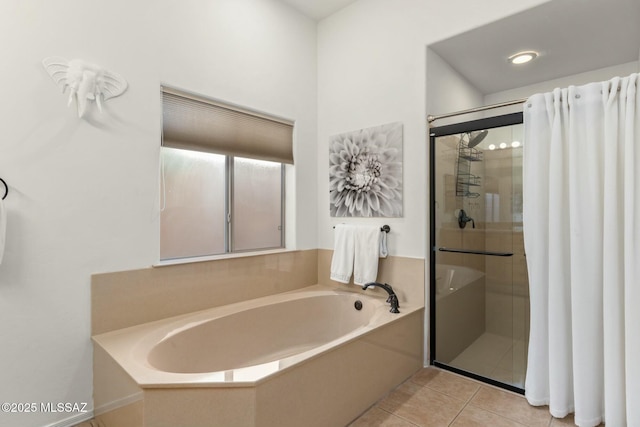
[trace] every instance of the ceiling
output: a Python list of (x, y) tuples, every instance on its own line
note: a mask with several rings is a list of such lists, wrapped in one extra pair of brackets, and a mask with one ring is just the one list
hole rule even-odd
[[(539, 6), (429, 46), (485, 95), (584, 72), (640, 60), (640, 0), (554, 0)], [(507, 62), (507, 57), (521, 50), (535, 50), (541, 54), (536, 60), (524, 65), (514, 66)]]
[[(589, 71), (640, 60), (640, 0), (553, 0), (541, 5), (436, 43), (429, 46), (482, 93), (489, 94)], [(318, 21), (348, 6), (358, 0), (281, 0), (307, 16)], [(534, 62), (515, 67), (507, 62), (507, 58), (514, 53), (523, 50), (535, 50), (541, 54)]]
[(281, 0), (314, 20), (318, 21), (357, 1), (358, 0)]

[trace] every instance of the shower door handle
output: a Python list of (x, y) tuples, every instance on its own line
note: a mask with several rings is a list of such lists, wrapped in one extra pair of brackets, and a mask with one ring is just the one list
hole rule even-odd
[(437, 251), (446, 252), (459, 253), (466, 254), (470, 254), (483, 255), (492, 256), (509, 257), (514, 255), (510, 252), (497, 252), (491, 251), (471, 250), (455, 248), (448, 248), (440, 247)]

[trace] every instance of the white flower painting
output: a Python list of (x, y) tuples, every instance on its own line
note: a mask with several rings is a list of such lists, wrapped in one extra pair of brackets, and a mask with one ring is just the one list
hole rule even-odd
[(402, 155), (403, 133), (402, 122), (388, 124), (336, 135), (330, 138), (329, 168), (330, 190), (330, 214), (334, 217), (401, 217), (403, 205), (402, 198)]

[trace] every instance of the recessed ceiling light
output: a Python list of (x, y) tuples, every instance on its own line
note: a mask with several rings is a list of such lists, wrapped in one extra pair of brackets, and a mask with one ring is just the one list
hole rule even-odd
[(504, 143), (500, 143), (499, 147), (501, 148), (499, 149), (503, 149), (507, 148), (507, 144), (503, 142)]
[(538, 52), (532, 51), (524, 51), (511, 55), (508, 59), (508, 61), (513, 64), (518, 65), (526, 63), (531, 61), (539, 55)]

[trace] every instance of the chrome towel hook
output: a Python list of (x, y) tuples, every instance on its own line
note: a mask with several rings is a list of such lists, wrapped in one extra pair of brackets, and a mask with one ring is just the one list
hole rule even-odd
[(5, 192), (2, 198), (3, 201), (7, 196), (9, 191), (7, 183), (1, 178), (0, 179), (0, 183), (1, 181), (5, 188)]

